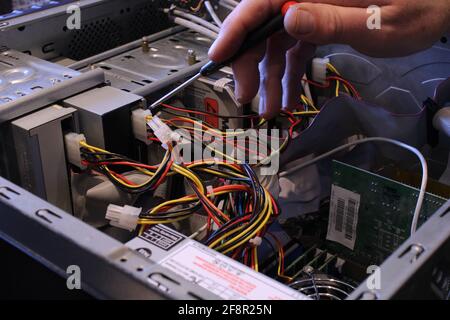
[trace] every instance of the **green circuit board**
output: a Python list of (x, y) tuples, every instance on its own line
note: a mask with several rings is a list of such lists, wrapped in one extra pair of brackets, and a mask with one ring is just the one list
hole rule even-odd
[[(330, 201), (330, 217), (328, 223), (327, 247), (341, 255), (341, 256), (363, 265), (379, 265), (409, 237), (412, 220), (418, 197), (419, 190), (415, 188), (352, 166), (334, 160), (333, 166), (332, 187), (332, 195)], [(422, 208), (419, 225), (423, 223), (448, 200), (431, 194), (427, 194)]]

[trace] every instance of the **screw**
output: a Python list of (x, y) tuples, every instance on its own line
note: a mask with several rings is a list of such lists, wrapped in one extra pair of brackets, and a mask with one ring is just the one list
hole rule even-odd
[(377, 295), (373, 292), (371, 292), (367, 291), (363, 293), (361, 297), (361, 300), (369, 300), (373, 301), (374, 300), (378, 300)]
[(150, 50), (149, 42), (147, 37), (143, 37), (142, 40), (142, 50), (144, 53), (148, 53)]
[(306, 274), (311, 275), (314, 273), (314, 268), (311, 266), (305, 266), (303, 270)]
[(197, 57), (196, 53), (193, 49), (189, 49), (188, 52), (187, 57), (187, 61), (189, 65), (193, 65), (197, 63)]

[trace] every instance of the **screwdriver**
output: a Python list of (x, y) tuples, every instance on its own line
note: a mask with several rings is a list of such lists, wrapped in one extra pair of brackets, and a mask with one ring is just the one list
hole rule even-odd
[(295, 1), (288, 1), (283, 5), (280, 13), (263, 24), (257, 29), (248, 35), (239, 49), (233, 56), (223, 62), (217, 63), (213, 61), (210, 61), (205, 64), (196, 75), (186, 81), (155, 102), (149, 108), (153, 109), (169, 99), (201, 77), (204, 76), (208, 76), (218, 71), (225, 66), (232, 62), (250, 49), (256, 46), (280, 30), (284, 29), (284, 17), (288, 10), (291, 6), (299, 3)]

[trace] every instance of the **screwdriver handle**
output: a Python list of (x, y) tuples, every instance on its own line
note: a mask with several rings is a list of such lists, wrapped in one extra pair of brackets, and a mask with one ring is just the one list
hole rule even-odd
[(218, 71), (223, 67), (233, 62), (237, 58), (246, 52), (250, 49), (255, 47), (268, 38), (280, 30), (284, 29), (284, 16), (291, 5), (298, 4), (298, 2), (293, 1), (288, 1), (282, 8), (281, 13), (274, 17), (269, 21), (262, 25), (257, 29), (248, 35), (239, 49), (233, 56), (223, 62), (217, 63), (213, 61), (210, 61), (201, 68), (200, 73), (203, 76), (208, 76)]

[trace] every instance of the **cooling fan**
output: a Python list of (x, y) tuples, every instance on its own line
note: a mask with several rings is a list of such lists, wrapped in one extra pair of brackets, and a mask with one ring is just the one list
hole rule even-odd
[(320, 273), (315, 273), (313, 272), (308, 274), (302, 278), (288, 285), (301, 293), (306, 295), (312, 299), (317, 300), (345, 300), (355, 289), (353, 286), (343, 281), (334, 278), (328, 275)]

